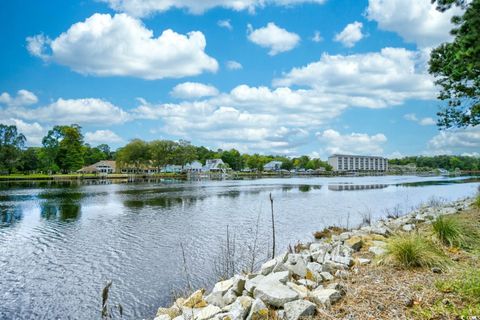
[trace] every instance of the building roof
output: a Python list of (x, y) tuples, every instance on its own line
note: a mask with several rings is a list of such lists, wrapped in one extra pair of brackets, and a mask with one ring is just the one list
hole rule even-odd
[(330, 156), (329, 157), (329, 158), (340, 157), (354, 157), (371, 158), (375, 158), (386, 159), (385, 157), (377, 156), (365, 155), (361, 155), (343, 154), (334, 154)]

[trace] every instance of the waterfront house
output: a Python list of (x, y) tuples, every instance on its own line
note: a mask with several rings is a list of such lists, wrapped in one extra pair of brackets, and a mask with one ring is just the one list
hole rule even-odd
[(270, 161), (270, 162), (264, 165), (263, 170), (266, 171), (279, 171), (281, 169), (282, 163), (281, 161)]
[(201, 172), (203, 167), (201, 163), (198, 161), (194, 161), (190, 163), (188, 163), (184, 166), (183, 171), (192, 173), (197, 172)]
[(116, 171), (116, 162), (114, 161), (107, 160), (103, 160), (89, 166), (84, 167), (81, 169), (77, 171), (77, 173), (86, 174), (108, 174), (115, 173)]
[(206, 162), (205, 166), (203, 166), (202, 171), (207, 172), (225, 172), (227, 167), (225, 163), (224, 163), (222, 159), (207, 159)]
[(162, 174), (163, 173), (181, 173), (183, 168), (179, 165), (173, 165), (170, 164), (165, 166), (161, 169)]

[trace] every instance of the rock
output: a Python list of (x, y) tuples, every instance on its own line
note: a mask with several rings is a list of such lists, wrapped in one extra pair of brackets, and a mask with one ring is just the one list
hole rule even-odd
[(404, 230), (406, 232), (410, 232), (414, 230), (415, 229), (415, 225), (411, 224), (406, 224), (402, 226), (402, 230)]
[(254, 297), (260, 299), (266, 303), (273, 306), (278, 307), (282, 307), (285, 303), (296, 300), (298, 299), (299, 295), (297, 292), (291, 289), (278, 281), (263, 281), (254, 289)]
[(350, 275), (351, 274), (347, 271), (343, 270), (337, 270), (335, 274), (335, 277), (343, 279), (347, 279)]
[(209, 305), (199, 310), (201, 311), (194, 315), (194, 320), (206, 320), (211, 318), (217, 314), (221, 312), (221, 308), (218, 307), (213, 305)]
[(234, 282), (234, 278), (232, 278), (230, 279), (216, 283), (212, 291), (212, 293), (219, 292), (223, 295), (224, 294), (232, 287)]
[(321, 272), (320, 274), (324, 281), (330, 281), (334, 279), (334, 277), (331, 273), (327, 272)]
[(323, 264), (322, 268), (323, 272), (327, 272), (332, 273), (336, 272), (336, 270), (344, 270), (349, 268), (346, 265), (339, 263), (331, 261), (327, 261)]
[(371, 260), (366, 258), (358, 258), (358, 264), (361, 265), (367, 265), (371, 263)]
[(285, 311), (280, 309), (274, 312), (276, 312), (276, 318), (280, 320), (285, 320), (286, 318)]
[(322, 272), (322, 265), (318, 263), (315, 262), (311, 262), (307, 264), (307, 269), (313, 272), (317, 272), (318, 273)]
[(251, 293), (253, 293), (253, 292), (256, 287), (265, 277), (264, 275), (257, 275), (257, 276), (251, 279), (247, 279), (245, 285), (245, 290), (246, 290)]
[(307, 268), (305, 263), (301, 255), (299, 254), (290, 254), (288, 257), (286, 264), (285, 262), (285, 267), (293, 273), (301, 277), (305, 277), (307, 273)]
[(262, 264), (261, 268), (261, 272), (259, 272), (263, 275), (267, 275), (272, 272), (274, 268), (277, 264), (277, 260), (275, 259), (273, 259), (268, 261), (263, 264)]
[(183, 315), (180, 315), (176, 317), (172, 320), (185, 320), (185, 319)]
[(234, 277), (234, 279), (232, 287), (233, 291), (238, 295), (241, 295), (245, 288), (246, 278), (243, 276), (238, 275)]
[(287, 282), (287, 286), (291, 289), (298, 293), (299, 297), (302, 298), (302, 299), (307, 297), (308, 295), (309, 290), (305, 287), (301, 285), (296, 284), (292, 282)]
[(378, 234), (387, 237), (391, 235), (392, 233), (392, 231), (388, 228), (385, 226), (374, 226), (370, 228), (371, 232), (371, 233)]
[(205, 297), (205, 301), (209, 304), (211, 304), (222, 308), (226, 305), (225, 304), (222, 293), (220, 292), (213, 292), (211, 293)]
[(317, 283), (311, 280), (305, 279), (301, 279), (297, 281), (297, 283), (308, 288), (313, 288), (317, 287)]
[(196, 290), (188, 299), (187, 298), (183, 304), (184, 307), (191, 308), (201, 308), (206, 306), (207, 304), (203, 298), (203, 290)]
[(315, 243), (311, 243), (309, 249), (313, 254), (313, 252), (322, 251), (327, 251), (331, 250), (331, 248), (330, 244), (325, 243), (321, 242), (313, 242)]
[(237, 296), (233, 289), (234, 288), (232, 288), (228, 290), (223, 297), (224, 306), (225, 305), (229, 305), (233, 303), (237, 298)]
[(359, 251), (361, 249), (363, 245), (363, 241), (361, 237), (357, 236), (352, 236), (352, 237), (344, 241), (344, 244), (349, 247), (353, 250), (355, 251)]
[(255, 299), (252, 304), (249, 314), (246, 320), (268, 320), (269, 316), (269, 311), (267, 307), (263, 301), (259, 299)]
[(438, 274), (442, 273), (442, 269), (437, 267), (433, 267), (431, 270), (432, 272)]
[(298, 300), (296, 301), (289, 302), (284, 305), (285, 316), (286, 320), (298, 320), (302, 317), (306, 317), (315, 315), (316, 309), (316, 305), (310, 301), (304, 300)]
[(286, 284), (290, 278), (290, 272), (288, 271), (281, 271), (283, 272), (278, 272), (270, 274), (261, 280), (260, 283), (265, 282), (273, 282), (277, 281), (281, 283)]
[(376, 256), (385, 254), (386, 252), (386, 250), (382, 247), (377, 246), (373, 246), (369, 248), (369, 252), (370, 252), (376, 255)]
[(241, 296), (231, 305), (227, 314), (230, 318), (230, 320), (244, 320), (249, 313), (251, 307), (254, 300), (253, 299), (249, 297)]
[(162, 315), (158, 315), (153, 319), (156, 320), (171, 320), (170, 316), (167, 314), (160, 314)]
[(317, 289), (313, 291), (312, 291), (310, 295), (314, 302), (321, 306), (328, 307), (336, 302), (341, 299), (342, 295), (341, 292), (338, 291), (334, 289), (326, 289), (320, 288), (322, 289)]
[(169, 319), (173, 319), (182, 314), (180, 308), (175, 305), (174, 305), (170, 308), (159, 308), (156, 315), (158, 317), (162, 315), (168, 315), (169, 317)]

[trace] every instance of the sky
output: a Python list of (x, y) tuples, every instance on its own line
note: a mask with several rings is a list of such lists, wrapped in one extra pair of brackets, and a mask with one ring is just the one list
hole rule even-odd
[(436, 100), (438, 90), (427, 70), (430, 49), (452, 39), (450, 18), (460, 9), (440, 13), (426, 0), (130, 0), (34, 1), (2, 1), (0, 8), (0, 123), (15, 125), (27, 138), (28, 146), (41, 146), (41, 139), (53, 125), (78, 124), (82, 127), (86, 142), (94, 146), (105, 142), (115, 149), (136, 138), (147, 140), (159, 139), (186, 140), (215, 149), (235, 148), (243, 152), (294, 156), (302, 154), (324, 158), (334, 153), (381, 155), (391, 158), (412, 155), (458, 154), (477, 155), (480, 148), (480, 127), (440, 131), (436, 126), (436, 113), (443, 102)]

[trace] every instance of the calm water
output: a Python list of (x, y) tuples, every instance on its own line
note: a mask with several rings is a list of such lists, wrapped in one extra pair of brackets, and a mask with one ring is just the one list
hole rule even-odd
[(277, 246), (282, 250), (299, 240), (308, 240), (312, 232), (331, 224), (356, 226), (360, 223), (363, 215), (370, 214), (376, 219), (386, 216), (386, 209), (406, 211), (434, 197), (452, 200), (473, 195), (479, 186), (479, 179), (431, 177), (360, 177), (356, 178), (306, 178), (186, 182), (164, 181), (153, 183), (84, 185), (79, 184), (31, 183), (0, 184), (0, 319), (99, 319), (100, 292), (107, 280), (114, 280), (110, 301), (122, 303), (127, 318), (151, 318), (159, 306), (170, 302), (173, 291), (184, 288), (186, 281), (180, 243), (183, 243), (188, 272), (194, 286), (209, 285), (218, 277), (218, 267), (228, 224), (231, 238), (235, 238), (237, 256), (258, 235), (258, 259), (265, 259), (270, 240), (269, 233), (270, 204), (267, 196), (272, 192), (275, 202)]

